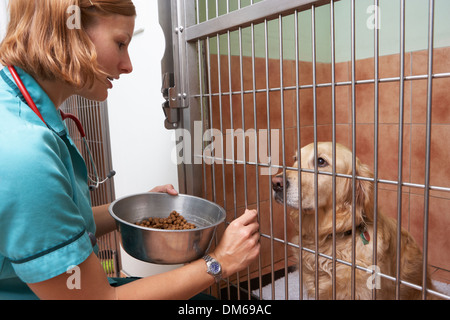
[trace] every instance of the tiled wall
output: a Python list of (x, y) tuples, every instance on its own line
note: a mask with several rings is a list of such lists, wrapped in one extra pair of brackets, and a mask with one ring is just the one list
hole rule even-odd
[[(405, 81), (403, 149), (403, 181), (418, 184), (425, 184), (426, 121), (427, 95), (427, 79)], [(450, 78), (435, 78), (433, 82), (430, 182), (431, 186), (450, 187), (450, 145), (448, 141), (450, 137), (450, 112), (449, 108), (450, 96), (448, 90), (450, 83)], [(380, 83), (379, 104), (379, 179), (398, 180), (399, 94), (399, 82)], [(450, 244), (447, 235), (450, 231), (450, 192), (431, 191), (429, 211), (429, 264), (450, 270), (450, 250), (446, 249)], [(373, 168), (374, 138), (374, 84), (357, 85), (356, 98), (357, 104), (357, 156)], [(423, 236), (424, 189), (404, 187), (403, 191), (402, 216), (402, 226), (411, 232), (421, 247)], [(405, 57), (405, 76), (422, 75), (427, 74), (428, 51), (409, 52)], [(397, 214), (397, 187), (381, 183), (379, 203), (383, 212), (395, 218)], [(398, 77), (400, 73), (399, 55), (391, 55), (380, 58), (380, 78)], [(434, 49), (434, 73), (448, 73), (450, 69), (450, 48)], [(373, 79), (373, 59), (357, 61), (357, 80)], [(348, 139), (346, 145), (351, 145), (351, 130)], [(351, 92), (349, 87), (346, 95), (350, 97)], [(350, 77), (350, 65), (348, 65), (348, 77)], [(344, 70), (343, 77), (347, 76)]]
[[(212, 97), (213, 128), (222, 130), (243, 128), (242, 113), (245, 121), (245, 131), (251, 128), (259, 130), (268, 128), (267, 96), (265, 91), (255, 93), (255, 102), (253, 96), (252, 60), (247, 57), (243, 57), (242, 78), (239, 57), (231, 56), (231, 66), (228, 66), (228, 56), (210, 55), (211, 93), (222, 93), (221, 100), (218, 95)], [(291, 240), (293, 227), (289, 220), (285, 224), (283, 206), (270, 202), (271, 192), (270, 176), (256, 175), (255, 165), (249, 165), (245, 167), (241, 164), (223, 166), (219, 164), (215, 166), (215, 200), (226, 207), (230, 220), (241, 213), (246, 204), (251, 208), (259, 207), (262, 232), (280, 239)], [(427, 80), (406, 80), (404, 91), (403, 173), (403, 182), (425, 184), (425, 141), (427, 94)], [(269, 60), (269, 88), (270, 129), (280, 129), (280, 143), (282, 138), (282, 122), (284, 121), (285, 164), (291, 166), (297, 145), (297, 116), (295, 82), (295, 61), (283, 60), (283, 97), (280, 90), (280, 60)], [(450, 187), (450, 93), (450, 78), (435, 78), (433, 84), (430, 184), (434, 186)], [(379, 83), (379, 126), (378, 171), (380, 179), (397, 181), (398, 177), (399, 96), (400, 86), (398, 81)], [(429, 264), (450, 271), (450, 192), (431, 191), (429, 214)], [(373, 169), (374, 159), (374, 83), (356, 84), (356, 146), (358, 158)], [(404, 187), (402, 197), (402, 226), (411, 232), (421, 247), (423, 242), (423, 220), (424, 190), (420, 188)], [(336, 141), (351, 148), (352, 144), (351, 100), (351, 85), (336, 86)], [(331, 87), (317, 88), (317, 132), (319, 141), (332, 141), (332, 129)], [(301, 147), (313, 142), (314, 123), (313, 112), (313, 89), (307, 88), (299, 90)], [(384, 214), (397, 218), (397, 185), (379, 183), (379, 206)], [(427, 51), (409, 52), (405, 57), (405, 76), (427, 74)], [(262, 266), (269, 266), (272, 259), (276, 261), (284, 258), (285, 245), (262, 238)], [(400, 73), (400, 55), (388, 55), (379, 58), (380, 78), (398, 77)], [(439, 48), (434, 51), (434, 73), (450, 73), (450, 48)], [(374, 59), (365, 59), (356, 61), (356, 80), (374, 79)], [(266, 88), (266, 59), (255, 58), (255, 90)], [(299, 69), (300, 85), (312, 85), (312, 62), (300, 62)], [(336, 82), (351, 81), (351, 62), (336, 63)], [(331, 64), (318, 63), (316, 67), (317, 83), (331, 83)], [(207, 192), (209, 199), (213, 197), (211, 166), (207, 166)], [(229, 75), (231, 73), (232, 98), (232, 108), (230, 112)], [(279, 153), (280, 165), (284, 157), (280, 147)], [(241, 85), (246, 93), (240, 95)], [(220, 83), (219, 78), (219, 58), (220, 62)], [(224, 199), (223, 185), (226, 191)], [(256, 188), (258, 178), (258, 195)]]

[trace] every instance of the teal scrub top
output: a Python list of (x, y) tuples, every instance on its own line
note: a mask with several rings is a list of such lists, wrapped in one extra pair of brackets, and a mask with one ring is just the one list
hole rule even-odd
[[(44, 124), (26, 103), (7, 68), (0, 70), (0, 300), (2, 291), (14, 290), (18, 283), (34, 283), (41, 282), (62, 274), (85, 261), (96, 248), (92, 246), (89, 233), (95, 234), (95, 227), (89, 191), (86, 164), (69, 135), (66, 127), (58, 111), (47, 95), (32, 77), (19, 68), (16, 69), (47, 124)], [(9, 289), (1, 283), (15, 283)]]

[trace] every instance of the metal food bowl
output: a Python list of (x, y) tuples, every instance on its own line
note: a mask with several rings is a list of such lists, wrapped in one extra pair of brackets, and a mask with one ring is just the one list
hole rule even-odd
[[(142, 261), (158, 264), (183, 264), (201, 258), (209, 248), (217, 226), (224, 222), (226, 214), (224, 209), (216, 204), (204, 199), (187, 195), (172, 196), (164, 193), (143, 193), (120, 198), (112, 203), (109, 208), (110, 214), (116, 221), (121, 237), (122, 246), (127, 253), (133, 257)], [(139, 226), (134, 223), (150, 218), (167, 218), (173, 210), (181, 214), (188, 222), (196, 225), (196, 229), (184, 230), (169, 230), (155, 229)]]

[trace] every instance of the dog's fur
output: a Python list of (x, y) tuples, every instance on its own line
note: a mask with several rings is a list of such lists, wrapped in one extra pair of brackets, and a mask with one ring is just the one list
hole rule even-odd
[[(373, 223), (374, 219), (373, 182), (356, 178), (355, 199), (355, 226), (356, 264), (369, 269), (373, 264)], [(336, 258), (352, 263), (352, 179), (344, 177), (336, 177)], [(319, 252), (332, 257), (332, 234), (333, 230), (332, 207), (332, 175), (318, 174), (318, 202), (317, 200)], [(377, 266), (382, 273), (396, 278), (396, 258), (397, 222), (377, 211)], [(301, 201), (302, 217), (301, 226), (302, 246), (315, 251), (315, 175), (309, 172), (301, 172)], [(420, 248), (408, 232), (402, 228), (401, 237), (400, 279), (421, 286), (422, 282), (422, 254)], [(298, 172), (293, 170), (286, 170), (286, 188), (283, 184), (283, 173), (273, 177), (273, 195), (277, 202), (283, 203), (284, 187), (286, 194), (286, 204), (290, 207), (299, 209)], [(352, 267), (336, 261), (336, 299), (352, 299)], [(332, 260), (319, 256), (318, 276), (320, 299), (332, 299)], [(302, 263), (303, 281), (310, 296), (315, 297), (315, 254), (302, 250)], [(365, 271), (356, 269), (355, 274), (355, 299), (372, 299), (372, 290), (368, 284), (372, 284), (373, 275)], [(352, 152), (342, 145), (336, 143), (336, 173), (352, 175)], [(332, 172), (332, 143), (324, 142), (317, 145), (318, 170)], [(396, 299), (396, 285), (394, 281), (381, 277), (377, 279), (381, 288), (376, 290), (376, 299)], [(315, 163), (313, 143), (301, 149), (301, 168), (314, 169)], [(420, 299), (422, 292), (402, 284), (400, 288), (400, 299)], [(356, 158), (356, 176), (373, 178), (372, 172)], [(299, 210), (295, 210), (289, 214), (298, 234)], [(359, 227), (364, 227), (370, 235), (369, 244), (365, 245), (360, 236), (362, 232)], [(299, 244), (299, 235), (292, 241)], [(428, 276), (427, 287), (431, 288), (431, 282)], [(293, 251), (298, 259), (298, 248)], [(296, 159), (293, 167), (299, 167)]]

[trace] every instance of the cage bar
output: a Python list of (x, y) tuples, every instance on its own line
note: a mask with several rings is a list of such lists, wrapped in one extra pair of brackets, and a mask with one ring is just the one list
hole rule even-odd
[[(351, 0), (351, 5), (351, 95), (352, 139), (352, 204), (356, 201), (356, 25), (355, 0)], [(356, 230), (356, 206), (352, 205), (352, 257), (351, 290), (351, 295), (352, 299), (355, 299), (356, 283), (356, 237), (355, 238)]]
[[(374, 31), (374, 212), (373, 243), (373, 255), (372, 264), (377, 267), (377, 245), (378, 241), (377, 238), (378, 216), (378, 167), (379, 123), (379, 23), (380, 25), (379, 16), (379, 0), (374, 0), (376, 25)], [(376, 301), (376, 289), (375, 286), (372, 290), (372, 299)]]
[(331, 52), (331, 86), (332, 122), (332, 195), (332, 265), (332, 295), (334, 301), (336, 298), (336, 140), (336, 83), (336, 73), (335, 66), (336, 62), (335, 49), (335, 22), (334, 1), (330, 0), (330, 24), (331, 28), (330, 32)]
[(426, 132), (426, 154), (425, 175), (424, 210), (423, 257), (422, 299), (426, 299), (427, 295), (427, 276), (428, 264), (427, 266), (428, 258), (428, 237), (429, 215), (430, 179), (431, 137), (432, 106), (432, 99), (433, 83), (432, 79), (433, 67), (434, 33), (434, 7), (435, 3), (434, 0), (429, 0), (429, 31), (428, 38), (429, 36), (428, 51), (428, 70), (427, 93), (427, 109)]

